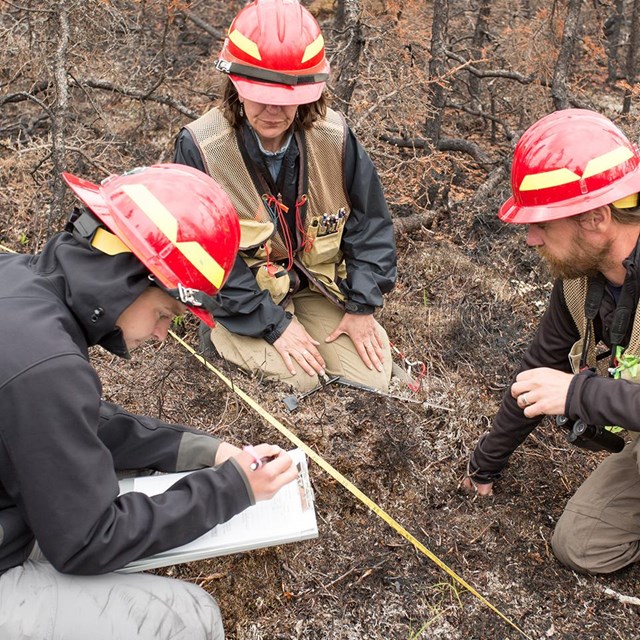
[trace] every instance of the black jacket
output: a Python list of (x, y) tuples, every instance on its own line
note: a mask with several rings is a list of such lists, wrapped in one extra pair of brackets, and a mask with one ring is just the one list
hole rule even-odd
[[(106, 256), (65, 232), (49, 241), (42, 252), (36, 256), (0, 254), (0, 505), (0, 573), (25, 561), (36, 539), (44, 555), (59, 571), (80, 574), (97, 574), (118, 569), (131, 561), (186, 543), (249, 506), (253, 499), (241, 471), (232, 460), (215, 469), (202, 469), (212, 464), (220, 441), (197, 431), (136, 415), (101, 400), (101, 384), (88, 359), (88, 347), (99, 344), (121, 357), (129, 356), (115, 319), (149, 286), (148, 272), (132, 254)], [(137, 492), (118, 497), (116, 470), (147, 468), (168, 472), (202, 468), (153, 499)]]
[[(617, 425), (632, 431), (640, 431), (640, 385), (625, 380), (602, 377), (588, 371), (574, 376), (569, 388), (564, 414), (573, 420), (579, 418), (592, 425)], [(527, 419), (508, 388), (498, 412), (495, 417), (490, 432), (480, 439), (470, 459), (470, 471), (476, 472), (479, 481), (487, 481), (497, 478), (515, 449), (519, 446), (541, 421), (542, 417)], [(549, 305), (531, 344), (514, 376), (522, 371), (539, 367), (546, 367), (571, 373), (568, 356), (573, 344), (581, 337), (564, 299), (562, 280), (557, 280), (554, 285)], [(607, 287), (598, 314), (594, 321), (595, 341), (611, 346), (610, 331), (617, 302)], [(625, 262), (627, 272), (636, 284), (636, 303), (640, 295), (640, 282), (639, 269), (633, 253)], [(633, 317), (622, 346), (628, 346)]]
[[(352, 211), (346, 223), (341, 245), (347, 268), (347, 277), (339, 286), (347, 299), (358, 304), (362, 313), (371, 313), (383, 304), (383, 295), (393, 288), (397, 277), (396, 252), (393, 226), (377, 172), (367, 153), (349, 129), (347, 135), (344, 160), (344, 184), (351, 203)], [(239, 255), (231, 273), (217, 298), (220, 308), (216, 313), (216, 320), (233, 333), (267, 339), (271, 344), (281, 335), (291, 321), (291, 317), (282, 306), (276, 305), (267, 291), (261, 291), (251, 270)], [(283, 164), (277, 187), (283, 194), (285, 202), (293, 212), (299, 172), (300, 155), (293, 137)], [(188, 130), (183, 128), (176, 141), (173, 161), (205, 171), (205, 166), (199, 148)], [(249, 127), (245, 124), (240, 131), (242, 141), (256, 170), (261, 172), (268, 185), (273, 182)], [(336, 189), (343, 189), (342, 185), (336, 185)]]

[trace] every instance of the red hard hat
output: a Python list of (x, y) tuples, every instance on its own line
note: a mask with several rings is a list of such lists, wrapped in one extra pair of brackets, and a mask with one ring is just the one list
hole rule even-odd
[(317, 22), (310, 12), (296, 0), (255, 0), (240, 11), (234, 19), (230, 27), (216, 66), (221, 71), (230, 75), (240, 97), (255, 102), (272, 105), (298, 105), (314, 102), (319, 99), (329, 74), (329, 65), (325, 55), (324, 40)]
[[(126, 246), (149, 270), (166, 289), (194, 290), (212, 296), (222, 287), (232, 269), (239, 246), (240, 232), (238, 216), (230, 199), (220, 186), (208, 175), (190, 167), (178, 164), (160, 164), (109, 177), (98, 185), (67, 173), (61, 175), (75, 194)], [(202, 307), (190, 305), (188, 300), (184, 300), (192, 312), (209, 325), (214, 326), (213, 316)]]
[(640, 192), (640, 155), (636, 146), (607, 118), (595, 112), (581, 109), (567, 109), (545, 116), (534, 124), (523, 134), (515, 148), (511, 173), (512, 195), (499, 209), (499, 218), (504, 222), (525, 224), (543, 222), (573, 216), (617, 201)]

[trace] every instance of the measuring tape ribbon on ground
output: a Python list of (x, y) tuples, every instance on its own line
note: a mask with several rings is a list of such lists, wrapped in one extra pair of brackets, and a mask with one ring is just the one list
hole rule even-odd
[(437, 557), (399, 523), (318, 454), (301, 440), (289, 429), (260, 405), (189, 345), (172, 331), (168, 331), (171, 336), (197, 359), (220, 378), (220, 380), (253, 409), (295, 445), (335, 480), (357, 498), (418, 550), (432, 561), (459, 584), (467, 590), (502, 619), (526, 638), (531, 639), (528, 635), (477, 591), (460, 576)]

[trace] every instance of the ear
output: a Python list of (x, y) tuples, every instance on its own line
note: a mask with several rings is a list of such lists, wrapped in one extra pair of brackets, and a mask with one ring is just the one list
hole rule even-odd
[(587, 231), (598, 232), (602, 232), (607, 230), (612, 222), (611, 211), (609, 205), (605, 205), (586, 212), (580, 216), (579, 223), (582, 228)]

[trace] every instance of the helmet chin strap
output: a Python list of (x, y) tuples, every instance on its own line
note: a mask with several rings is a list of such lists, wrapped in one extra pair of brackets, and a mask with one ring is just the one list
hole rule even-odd
[(214, 297), (200, 290), (186, 287), (180, 283), (176, 288), (169, 288), (164, 285), (151, 273), (148, 277), (152, 284), (160, 288), (170, 296), (189, 307), (199, 308), (203, 308), (213, 316), (213, 311), (216, 306)]

